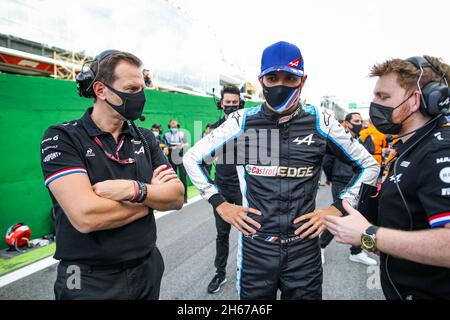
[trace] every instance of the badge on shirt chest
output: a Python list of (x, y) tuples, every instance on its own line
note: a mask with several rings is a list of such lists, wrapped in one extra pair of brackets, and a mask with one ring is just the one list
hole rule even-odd
[[(405, 160), (397, 164), (397, 172), (394, 173), (394, 166), (396, 161), (392, 161), (388, 164), (384, 174), (383, 173), (382, 182), (384, 183), (388, 177), (388, 182), (391, 182), (396, 184), (401, 182), (404, 177), (406, 169), (410, 167), (411, 163), (412, 162), (408, 161)], [(399, 168), (402, 168), (401, 171), (404, 171), (399, 173)]]

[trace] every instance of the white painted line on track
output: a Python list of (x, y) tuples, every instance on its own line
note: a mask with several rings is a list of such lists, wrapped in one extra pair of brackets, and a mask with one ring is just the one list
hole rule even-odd
[(28, 276), (34, 273), (49, 267), (59, 262), (59, 261), (50, 256), (19, 269), (15, 271), (8, 273), (0, 278), (0, 288), (18, 280)]
[[(0, 288), (30, 275), (37, 272), (49, 267), (59, 262), (52, 257), (47, 257), (17, 270), (6, 274), (0, 277)], [(165, 212), (155, 212), (155, 218), (156, 220), (163, 217), (178, 211), (180, 210), (172, 210)], [(198, 196), (188, 199), (188, 203), (183, 205), (183, 209), (184, 208), (203, 199), (199, 194)]]
[[(156, 220), (163, 217), (178, 211), (180, 210), (170, 210), (172, 211), (160, 212), (155, 212), (155, 214), (154, 215)], [(186, 207), (203, 199), (202, 198), (200, 195), (199, 195), (187, 200), (189, 201), (188, 202), (186, 205), (185, 203), (183, 207), (181, 210)]]

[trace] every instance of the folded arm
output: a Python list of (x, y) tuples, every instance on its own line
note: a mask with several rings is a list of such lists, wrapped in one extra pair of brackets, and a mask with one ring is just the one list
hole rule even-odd
[(87, 175), (78, 173), (64, 176), (51, 182), (48, 186), (50, 190), (64, 211), (72, 225), (81, 233), (89, 233), (95, 231), (119, 228), (143, 217), (148, 214), (148, 208), (141, 204), (137, 204), (125, 203), (100, 197), (94, 192)]

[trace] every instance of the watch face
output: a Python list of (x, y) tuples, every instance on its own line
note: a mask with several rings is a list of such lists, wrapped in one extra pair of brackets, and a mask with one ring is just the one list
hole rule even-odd
[(362, 246), (367, 249), (373, 249), (375, 246), (375, 242), (373, 238), (367, 235), (363, 235), (361, 238)]

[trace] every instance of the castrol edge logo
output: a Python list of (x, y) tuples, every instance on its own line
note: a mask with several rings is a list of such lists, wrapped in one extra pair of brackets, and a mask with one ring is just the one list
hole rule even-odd
[(294, 167), (272, 166), (267, 166), (245, 165), (246, 171), (249, 175), (271, 177), (281, 177), (298, 178), (309, 177), (313, 175), (313, 171), (314, 167), (313, 166), (305, 167)]

